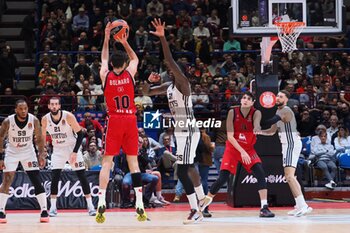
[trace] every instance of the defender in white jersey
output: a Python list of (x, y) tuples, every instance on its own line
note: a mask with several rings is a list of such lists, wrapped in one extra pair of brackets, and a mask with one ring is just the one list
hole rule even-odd
[(183, 223), (186, 224), (193, 223), (202, 220), (203, 216), (198, 207), (197, 198), (200, 202), (200, 206), (206, 199), (201, 183), (199, 174), (194, 165), (195, 152), (200, 138), (200, 131), (191, 124), (187, 123), (192, 121), (195, 119), (193, 114), (190, 83), (186, 76), (184, 75), (185, 69), (180, 69), (172, 57), (170, 49), (165, 37), (164, 32), (165, 24), (160, 21), (160, 19), (156, 19), (151, 22), (156, 31), (151, 33), (160, 38), (165, 59), (170, 70), (174, 75), (174, 81), (164, 83), (159, 86), (150, 87), (150, 84), (159, 82), (160, 78), (159, 74), (153, 73), (150, 75), (143, 87), (143, 95), (156, 95), (167, 94), (170, 109), (176, 125), (174, 133), (177, 141), (177, 174), (180, 180), (183, 185), (191, 207), (190, 213)]
[(67, 162), (69, 162), (73, 171), (75, 171), (80, 181), (87, 203), (89, 216), (95, 216), (96, 212), (92, 202), (90, 187), (85, 175), (85, 165), (82, 153), (80, 149), (84, 134), (74, 115), (68, 111), (61, 110), (60, 99), (57, 97), (52, 97), (49, 101), (48, 107), (51, 113), (46, 114), (42, 119), (42, 136), (46, 139), (46, 132), (51, 136), (53, 148), (53, 152), (51, 156), (52, 171), (51, 192), (51, 199), (50, 216), (53, 217), (57, 216), (57, 209), (56, 204), (57, 200), (58, 186), (61, 172)]
[(297, 217), (304, 215), (311, 212), (312, 208), (308, 206), (301, 191), (301, 187), (298, 181), (295, 176), (295, 172), (297, 165), (298, 160), (302, 149), (302, 143), (299, 134), (297, 130), (297, 126), (294, 113), (287, 105), (288, 100), (290, 95), (288, 91), (283, 90), (278, 93), (276, 100), (276, 106), (279, 106), (275, 116), (267, 121), (268, 124), (273, 124), (270, 129), (264, 130), (261, 132), (257, 132), (266, 135), (273, 135), (278, 130), (280, 139), (282, 146), (283, 163), (285, 176), (296, 202), (295, 209), (287, 213), (290, 215), (293, 215)]
[[(23, 100), (18, 100), (16, 103), (15, 114), (9, 116), (3, 121), (0, 130), (0, 170), (3, 170), (3, 181), (0, 188), (0, 223), (7, 223), (6, 217), (5, 208), (9, 195), (9, 189), (14, 179), (19, 162), (21, 163), (35, 189), (35, 194), (41, 209), (40, 222), (49, 222), (49, 216), (47, 210), (47, 203), (45, 190), (41, 184), (39, 168), (44, 167), (46, 162), (46, 153), (44, 149), (44, 140), (42, 137), (40, 123), (36, 117), (28, 113), (28, 104)], [(36, 144), (39, 154), (38, 158), (37, 158), (33, 143), (35, 134)], [(5, 149), (3, 148), (4, 140), (7, 135), (8, 141)]]

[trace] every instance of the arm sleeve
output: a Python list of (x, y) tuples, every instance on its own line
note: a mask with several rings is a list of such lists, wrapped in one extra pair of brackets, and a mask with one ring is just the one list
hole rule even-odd
[(82, 143), (84, 136), (84, 134), (82, 130), (81, 129), (78, 133), (77, 131), (77, 138), (75, 146), (73, 150), (74, 153), (77, 153)]

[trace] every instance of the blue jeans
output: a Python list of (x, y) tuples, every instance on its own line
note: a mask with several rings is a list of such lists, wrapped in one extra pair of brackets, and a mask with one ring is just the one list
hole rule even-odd
[(208, 194), (208, 180), (209, 168), (211, 167), (204, 165), (200, 165), (200, 164), (198, 165), (199, 173), (201, 178), (201, 182), (203, 187), (203, 190), (205, 194)]
[(177, 183), (175, 189), (175, 195), (180, 197), (181, 195), (182, 197), (183, 190), (183, 186), (179, 178), (177, 181)]
[(214, 152), (214, 162), (216, 169), (219, 175), (220, 171), (221, 161), (220, 161), (222, 158), (225, 150), (225, 146), (221, 145), (216, 145)]
[[(151, 198), (152, 194), (155, 190), (156, 186), (158, 182), (158, 177), (154, 175), (146, 173), (141, 173), (141, 179), (143, 184), (147, 185), (145, 191), (145, 197), (148, 201)], [(130, 189), (132, 185), (132, 180), (131, 173), (127, 173), (124, 177), (122, 182), (123, 188), (123, 193), (122, 191), (123, 196), (123, 200), (129, 200), (130, 196)]]

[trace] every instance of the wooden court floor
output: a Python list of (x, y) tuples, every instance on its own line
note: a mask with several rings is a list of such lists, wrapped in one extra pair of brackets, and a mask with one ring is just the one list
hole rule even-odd
[(39, 215), (38, 211), (8, 211), (7, 216), (8, 224), (0, 224), (0, 232), (12, 233), (51, 233), (55, 232), (60, 233), (114, 233), (118, 232), (157, 233), (193, 233), (250, 232), (259, 233), (257, 232), (280, 233), (284, 232), (307, 233), (318, 233), (327, 232), (346, 233), (350, 232), (350, 203), (346, 206), (338, 204), (320, 207), (313, 205), (314, 211), (310, 215), (297, 218), (293, 217), (287, 216), (287, 212), (291, 208), (271, 208), (276, 214), (276, 218), (264, 219), (257, 217), (259, 211), (255, 208), (248, 208), (240, 209), (228, 207), (223, 204), (215, 204), (211, 209), (213, 216), (212, 218), (206, 218), (201, 222), (190, 225), (183, 225), (182, 221), (188, 213), (186, 204), (178, 205), (173, 205), (163, 208), (152, 209), (148, 211), (148, 215), (151, 220), (146, 222), (137, 222), (133, 210), (123, 210), (117, 209), (107, 212), (107, 219), (105, 223), (101, 224), (95, 223), (94, 218), (87, 215), (86, 211), (61, 211), (57, 217), (51, 218), (49, 223), (39, 223)]

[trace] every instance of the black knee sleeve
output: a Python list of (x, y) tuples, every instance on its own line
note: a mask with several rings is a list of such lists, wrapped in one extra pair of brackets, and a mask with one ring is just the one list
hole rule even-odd
[(58, 185), (61, 173), (62, 170), (60, 169), (54, 169), (53, 171), (52, 169), (52, 173), (51, 188), (51, 195), (57, 195), (58, 191)]
[(184, 164), (179, 164), (177, 169), (177, 173), (178, 177), (183, 185), (184, 189), (185, 189), (186, 195), (189, 195), (194, 193), (195, 192), (194, 187), (188, 173), (188, 169), (190, 168), (190, 165)]
[(41, 183), (40, 178), (40, 174), (39, 170), (36, 170), (32, 171), (27, 171), (27, 174), (33, 185), (35, 189), (35, 195), (42, 194), (40, 193), (45, 193), (45, 190)]
[(86, 177), (85, 174), (85, 170), (83, 169), (81, 170), (75, 171), (78, 177), (82, 187), (84, 195), (89, 195), (91, 191), (90, 190), (89, 182), (88, 182)]
[(258, 190), (266, 189), (267, 188), (266, 179), (265, 173), (261, 163), (256, 163), (251, 169), (258, 182)]
[(230, 172), (227, 170), (220, 170), (219, 176), (217, 180), (213, 183), (210, 189), (210, 193), (215, 195), (220, 189), (228, 180), (230, 175)]
[(142, 187), (142, 184), (141, 173), (139, 172), (135, 173), (132, 173), (131, 176), (132, 180), (132, 184), (134, 188), (141, 187)]

